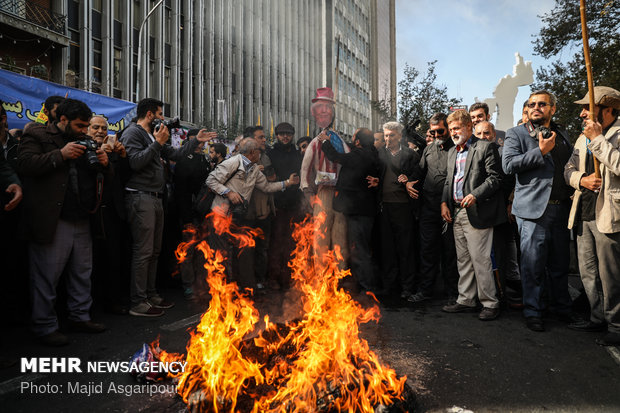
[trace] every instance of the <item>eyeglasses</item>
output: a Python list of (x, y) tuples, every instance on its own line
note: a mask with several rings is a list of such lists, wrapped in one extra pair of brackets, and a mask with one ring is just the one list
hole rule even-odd
[(538, 106), (542, 108), (547, 107), (545, 106), (550, 106), (550, 103), (542, 101), (540, 102), (534, 102), (528, 103), (527, 107), (532, 109)]
[(439, 129), (435, 130), (431, 130), (428, 132), (432, 135), (442, 135), (446, 132), (445, 131), (444, 129)]

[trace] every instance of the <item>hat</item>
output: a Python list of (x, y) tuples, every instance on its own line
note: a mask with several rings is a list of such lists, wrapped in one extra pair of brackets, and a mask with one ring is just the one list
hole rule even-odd
[[(610, 87), (600, 86), (595, 86), (594, 89), (594, 103), (598, 105), (620, 109), (620, 92)], [(589, 95), (587, 92), (583, 99), (574, 102), (575, 104), (584, 105), (589, 104)]]
[(293, 126), (289, 123), (285, 122), (282, 122), (275, 127), (275, 132), (276, 136), (278, 134), (289, 133), (294, 135), (295, 134), (295, 130)]
[(316, 91), (316, 96), (313, 100), (312, 98), (312, 103), (314, 103), (318, 101), (327, 101), (334, 104), (336, 103), (334, 100), (334, 93), (331, 88), (327, 87), (321, 87), (323, 88), (318, 88)]

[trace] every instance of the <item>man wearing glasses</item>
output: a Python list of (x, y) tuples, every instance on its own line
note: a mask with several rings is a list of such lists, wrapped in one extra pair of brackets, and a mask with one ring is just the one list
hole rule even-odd
[[(524, 314), (528, 329), (540, 332), (545, 330), (542, 318), (545, 309), (562, 321), (572, 322), (570, 297), (568, 291), (569, 245), (570, 234), (567, 225), (572, 191), (563, 178), (563, 172), (572, 150), (565, 131), (561, 130), (551, 119), (556, 110), (556, 99), (549, 91), (540, 90), (532, 93), (528, 100), (528, 122), (508, 130), (503, 152), (502, 165), (505, 173), (517, 175), (512, 211), (516, 217), (521, 239), (521, 272), (523, 291)], [(549, 303), (545, 303), (543, 299), (545, 288)]]
[(419, 224), (420, 228), (420, 260), (419, 279), (417, 292), (408, 298), (409, 302), (417, 303), (432, 299), (436, 276), (440, 271), (440, 261), (445, 293), (451, 301), (455, 300), (458, 294), (457, 285), (459, 277), (456, 264), (456, 253), (452, 227), (442, 232), (443, 224), (440, 213), (440, 208), (442, 193), (446, 177), (448, 151), (454, 145), (449, 136), (448, 127), (446, 122), (447, 116), (442, 113), (436, 113), (429, 119), (430, 127), (429, 132), (434, 140), (425, 147), (420, 162), (420, 166), (424, 180), (422, 192)]

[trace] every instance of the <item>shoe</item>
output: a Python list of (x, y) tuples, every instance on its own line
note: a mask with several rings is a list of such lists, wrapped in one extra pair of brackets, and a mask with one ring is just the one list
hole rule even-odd
[(87, 333), (91, 334), (100, 333), (104, 332), (107, 329), (105, 325), (99, 323), (95, 323), (91, 321), (73, 321), (70, 325), (71, 330), (74, 332)]
[(56, 347), (64, 346), (69, 344), (69, 340), (68, 337), (61, 333), (58, 330), (43, 336), (38, 337), (38, 340), (43, 344), (47, 346)]
[(610, 332), (601, 338), (595, 340), (596, 344), (603, 346), (620, 346), (620, 333), (614, 333)]
[(156, 296), (148, 298), (148, 303), (153, 307), (160, 309), (168, 309), (173, 308), (175, 304), (166, 300), (161, 297), (157, 296)]
[(526, 324), (527, 328), (533, 331), (538, 332), (544, 332), (545, 330), (544, 324), (542, 319), (538, 317), (526, 317)]
[(129, 310), (129, 314), (135, 316), (152, 317), (156, 317), (164, 315), (164, 311), (162, 309), (151, 306), (148, 302), (143, 302), (133, 307)]
[(494, 308), (484, 307), (480, 313), (479, 314), (478, 318), (483, 321), (488, 321), (496, 319), (499, 315), (500, 311), (499, 307)]
[(474, 312), (476, 308), (475, 306), (469, 306), (463, 305), (457, 302), (455, 302), (455, 303), (447, 305), (446, 304), (443, 308), (442, 306), (442, 311), (450, 313), (470, 312)]
[(400, 295), (401, 299), (409, 300), (408, 299), (409, 297), (413, 295), (412, 294), (411, 292), (407, 290), (403, 290)]
[(418, 303), (429, 300), (432, 298), (429, 296), (427, 296), (420, 292), (414, 294), (409, 296), (407, 300), (410, 302), (414, 303)]
[(568, 328), (576, 331), (589, 332), (602, 332), (607, 330), (607, 325), (603, 322), (597, 323), (590, 321), (583, 320), (585, 321), (570, 323), (567, 326)]

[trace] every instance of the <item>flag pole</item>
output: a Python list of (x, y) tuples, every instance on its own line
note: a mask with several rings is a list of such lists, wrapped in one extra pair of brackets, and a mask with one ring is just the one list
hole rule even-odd
[[(595, 121), (594, 114), (594, 93), (593, 78), (590, 57), (590, 50), (589, 45), (587, 24), (586, 15), (586, 5), (585, 0), (580, 0), (580, 12), (583, 42), (585, 66), (586, 66), (589, 101), (589, 114), (590, 120)], [(597, 178), (601, 178), (600, 169), (600, 161), (594, 156), (594, 163), (595, 175)]]

